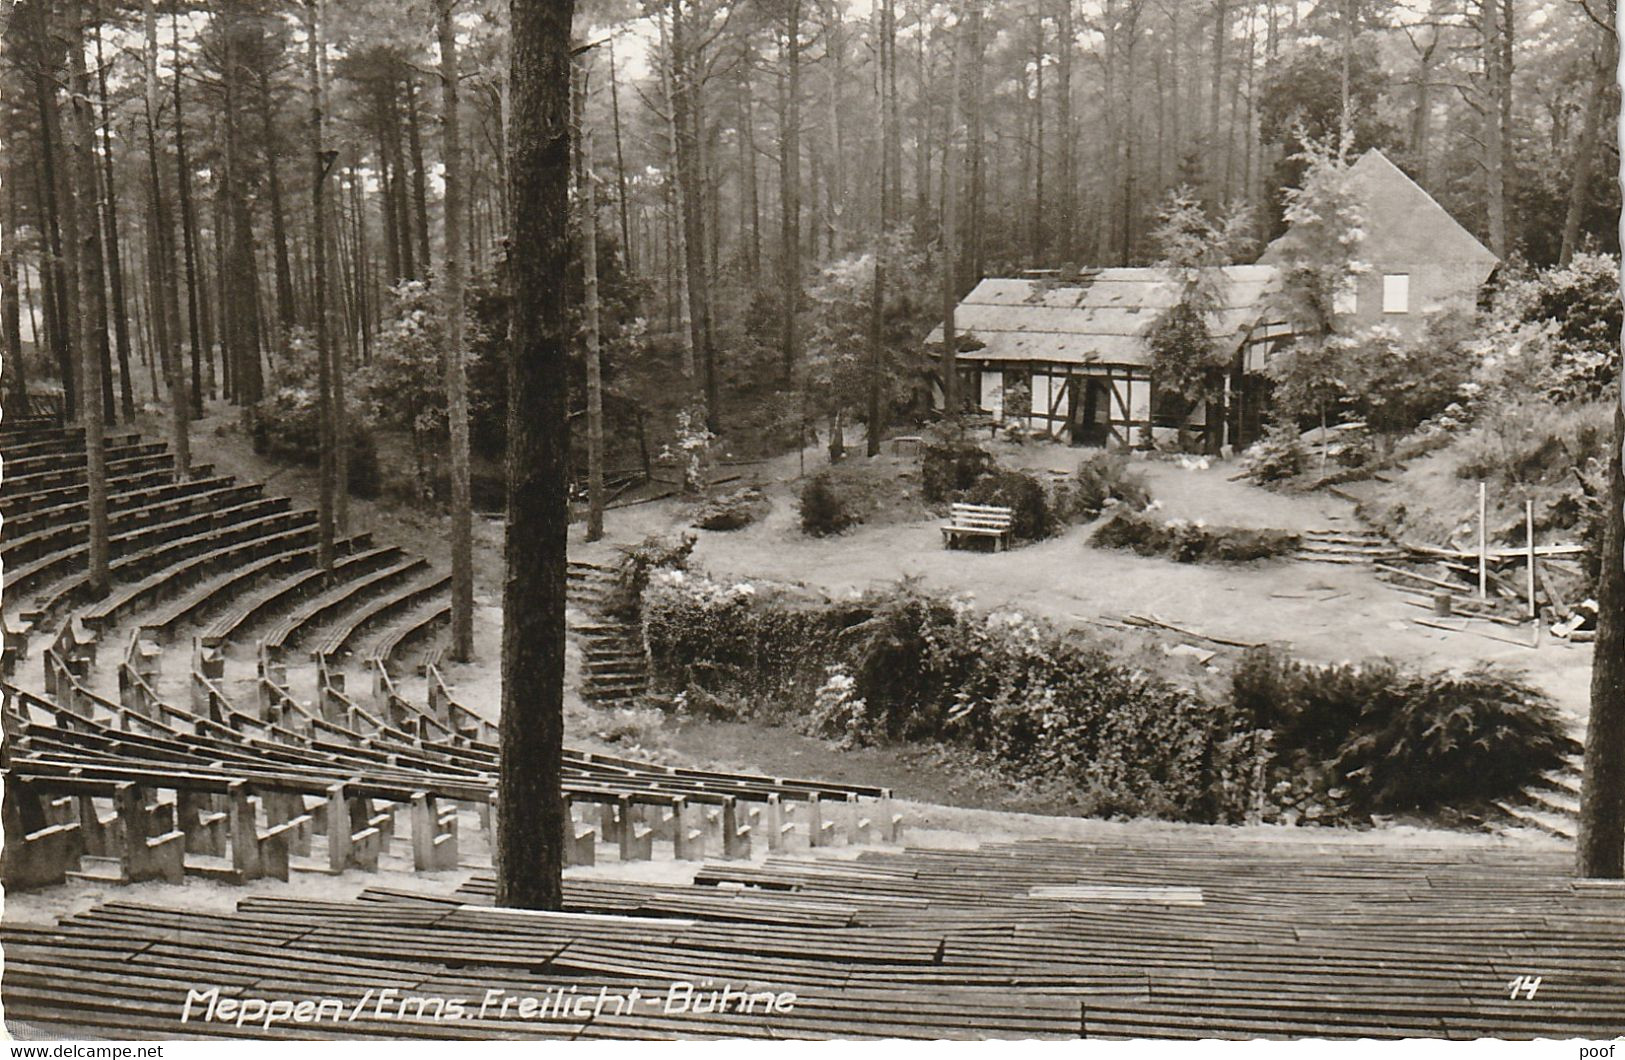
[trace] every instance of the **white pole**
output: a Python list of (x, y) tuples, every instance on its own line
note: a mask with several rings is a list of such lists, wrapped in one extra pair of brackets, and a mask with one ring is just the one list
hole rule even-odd
[(1530, 615), (1533, 620), (1538, 617), (1536, 593), (1536, 567), (1537, 557), (1534, 533), (1533, 514), (1533, 500), (1526, 500), (1526, 532), (1528, 565), (1527, 578), (1527, 587)]
[(1479, 493), (1479, 595), (1480, 599), (1487, 599), (1487, 484), (1481, 481)]

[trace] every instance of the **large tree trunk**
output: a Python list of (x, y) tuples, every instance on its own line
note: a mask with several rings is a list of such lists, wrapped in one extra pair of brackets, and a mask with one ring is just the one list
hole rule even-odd
[(1584, 774), (1577, 845), (1577, 871), (1583, 877), (1618, 879), (1625, 876), (1625, 472), (1621, 469), (1625, 450), (1625, 376), (1621, 376), (1620, 406), (1615, 410), (1613, 443), (1609, 460), (1606, 524), (1602, 554), (1597, 635), (1594, 648), (1590, 706), (1584, 752)]
[(567, 374), (570, 306), (560, 278), (568, 268), (570, 149), (570, 32), (574, 0), (510, 0), (512, 114), (509, 129), (513, 236), (509, 267), (513, 290), (507, 424), (508, 521), (506, 526), (499, 817), (496, 855), (497, 905), (557, 910), (562, 904), (563, 842), (570, 823), (561, 788), (565, 638), (568, 442)]
[(1076, 264), (1076, 153), (1072, 111), (1072, 92), (1073, 53), (1076, 46), (1072, 6), (1072, 0), (1059, 0), (1059, 14), (1057, 22), (1058, 40), (1059, 148), (1060, 152), (1059, 167), (1060, 197), (1058, 222), (1061, 228), (1059, 251), (1061, 262), (1068, 265)]
[[(581, 254), (583, 274), (583, 308), (588, 457), (588, 513), (586, 540), (592, 542), (603, 538), (604, 511), (603, 422), (597, 246), (597, 226), (591, 131), (583, 119), (577, 126), (579, 162), (578, 168)], [(579, 86), (579, 112), (584, 116), (588, 95), (590, 67), (583, 57)]]
[(953, 28), (951, 75), (949, 83), (947, 119), (943, 144), (944, 157), (943, 176), (942, 237), (943, 257), (941, 298), (943, 326), (943, 344), (941, 367), (945, 416), (954, 421), (960, 417), (957, 368), (957, 335), (955, 329), (955, 315), (958, 298), (956, 279), (959, 258), (958, 237), (958, 168), (955, 151), (958, 136), (959, 110), (958, 104), (963, 28), (957, 19)]
[(282, 344), (296, 321), (284, 207), (281, 187), (279, 157), (272, 95), (268, 72), (262, 68), (259, 77), (260, 115), (264, 139), (263, 147), (268, 187), (272, 229), (278, 345)]
[(320, 81), (318, 0), (304, 0), (307, 41), (306, 75), (310, 101), (309, 132), (312, 202), (309, 239), (315, 274), (311, 298), (318, 368), (319, 472), (318, 512), (318, 564), (325, 569), (331, 569), (335, 558), (335, 461), (332, 366), (330, 356), (326, 300), (327, 272), (324, 212), (324, 189), (326, 166)]
[(75, 134), (73, 151), (78, 195), (76, 201), (77, 227), (81, 245), (79, 257), (79, 348), (83, 385), (81, 407), (85, 438), (88, 523), (88, 591), (93, 598), (103, 597), (109, 589), (109, 538), (104, 419), (105, 405), (102, 400), (103, 346), (105, 342), (106, 304), (101, 272), (101, 245), (96, 197), (97, 183), (91, 82), (85, 63), (82, 33), (82, 8), (76, 0), (66, 6)]
[(1502, 89), (1500, 35), (1497, 0), (1479, 0), (1480, 12), (1481, 52), (1485, 89), (1484, 102), (1480, 111), (1485, 179), (1486, 222), (1490, 247), (1493, 253), (1504, 260), (1508, 251), (1506, 220), (1506, 178), (1501, 116)]
[(98, 86), (103, 128), (103, 180), (105, 191), (104, 216), (106, 259), (111, 297), (110, 311), (117, 342), (120, 407), (126, 422), (135, 418), (134, 390), (130, 360), (131, 341), (126, 306), (113, 161), (113, 126), (108, 99), (106, 65), (103, 53), (101, 26), (98, 20), (95, 37), (98, 72)]
[(32, 7), (36, 49), (34, 80), (40, 120), (41, 181), (50, 247), (50, 288), (46, 310), (52, 322), (51, 339), (64, 392), (64, 414), (71, 419), (78, 417), (82, 389), (77, 354), (78, 331), (73, 324), (79, 312), (77, 224), (72, 189), (72, 166), (67, 154), (57, 90), (58, 50), (51, 39), (48, 5), (35, 3)]
[[(20, 227), (16, 190), (17, 170), (16, 158), (14, 154), (8, 162), (4, 185), (0, 190), (4, 198), (5, 237), (0, 250), (0, 330), (3, 334), (6, 372), (10, 379), (10, 395), (21, 415), (26, 415), (28, 400), (27, 373), (23, 358), (21, 335), (21, 304), (18, 287), (20, 271), (17, 267), (17, 238)], [(38, 345), (38, 332), (31, 332), (36, 349)]]
[(883, 429), (883, 355), (886, 266), (892, 220), (889, 167), (893, 111), (889, 106), (890, 65), (894, 60), (894, 28), (892, 22), (892, 0), (883, 0), (874, 13), (877, 60), (875, 95), (877, 110), (881, 117), (881, 148), (877, 153), (879, 204), (879, 232), (874, 244), (874, 270), (869, 333), (869, 373), (867, 399), (866, 452), (871, 458), (879, 454)]
[(178, 25), (178, 14), (172, 11), (171, 26), (172, 45), (176, 67), (173, 87), (179, 199), (187, 292), (188, 333), (191, 341), (192, 378), (190, 384), (182, 376), (186, 370), (179, 360), (179, 331), (174, 332), (177, 351), (177, 377), (171, 383), (173, 393), (187, 394), (192, 416), (201, 415), (202, 405), (200, 387), (202, 349), (200, 343), (200, 298), (207, 298), (199, 291), (195, 221), (191, 192), (191, 172), (186, 150), (182, 98)]
[(415, 74), (408, 73), (407, 85), (409, 149), (412, 157), (413, 171), (412, 196), (416, 223), (417, 251), (423, 275), (427, 276), (430, 268), (429, 229), (427, 202), (427, 188), (418, 109), (418, 89)]
[(711, 337), (710, 289), (706, 259), (706, 204), (699, 132), (697, 85), (693, 74), (698, 60), (691, 53), (681, 12), (681, 0), (671, 0), (672, 116), (677, 132), (677, 161), (684, 230), (685, 269), (691, 313), (690, 329), (704, 388), (707, 426), (714, 432), (720, 425), (719, 390), (715, 352)]
[(1586, 98), (1581, 124), (1577, 136), (1570, 166), (1571, 178), (1562, 236), (1559, 264), (1566, 266), (1571, 262), (1579, 241), (1582, 222), (1590, 197), (1590, 188), (1596, 157), (1599, 153), (1601, 124), (1606, 101), (1616, 73), (1618, 47), (1616, 38), (1610, 33), (1604, 33), (1603, 45), (1595, 54), (1592, 84)]
[(443, 207), (445, 244), (440, 282), (446, 323), (446, 376), (451, 490), (452, 654), (460, 662), (473, 657), (473, 583), (468, 401), (464, 351), (464, 268), (462, 240), (464, 184), (459, 105), (459, 71), (453, 11), (455, 0), (437, 0), (440, 63), (444, 180)]
[(800, 191), (800, 96), (801, 0), (787, 0), (783, 61), (786, 93), (780, 133), (781, 211), (781, 341), (782, 375), (785, 380), (792, 379), (799, 356), (798, 312), (801, 294)]
[(614, 51), (612, 42), (609, 47), (612, 122), (615, 140), (618, 210), (622, 246), (621, 253), (625, 270), (628, 275), (636, 275), (636, 261), (631, 232), (628, 193), (619, 102), (619, 90)]
[(190, 471), (189, 406), (180, 360), (179, 313), (172, 223), (163, 191), (157, 132), (160, 98), (156, 60), (158, 46), (156, 0), (145, 0), (143, 7), (145, 40), (143, 55), (151, 226), (147, 234), (149, 266), (152, 270), (150, 308), (153, 318), (158, 360), (163, 369), (169, 389), (171, 441), (177, 471), (184, 476)]
[(657, 16), (665, 62), (659, 65), (667, 104), (666, 127), (668, 143), (668, 181), (673, 219), (668, 247), (668, 260), (676, 294), (682, 372), (691, 381), (695, 375), (695, 339), (688, 265), (686, 200), (690, 193), (685, 184), (680, 160), (682, 151), (677, 116), (677, 84), (675, 42), (666, 34), (666, 20)]

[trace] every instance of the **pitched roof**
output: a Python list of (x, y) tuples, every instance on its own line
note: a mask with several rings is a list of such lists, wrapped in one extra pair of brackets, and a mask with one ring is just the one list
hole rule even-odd
[[(1500, 260), (1444, 209), (1439, 203), (1375, 147), (1358, 158), (1349, 173), (1364, 205), (1363, 236), (1357, 252), (1360, 259), (1375, 263), (1432, 264), (1462, 266), (1477, 272), (1481, 283)], [(1262, 264), (1282, 263), (1296, 236), (1291, 229), (1270, 244), (1258, 260)]]
[[(961, 334), (971, 334), (986, 346), (966, 355), (979, 359), (1149, 366), (1152, 357), (1147, 338), (1163, 311), (1179, 302), (1183, 286), (1176, 269), (1156, 268), (1106, 268), (1085, 273), (1079, 281), (986, 278), (958, 306), (955, 325)], [(1279, 275), (1272, 265), (1217, 267), (1214, 286), (1218, 307), (1209, 323), (1213, 336), (1234, 350), (1263, 313), (1269, 295), (1278, 289)], [(941, 343), (940, 325), (927, 337), (927, 343)]]

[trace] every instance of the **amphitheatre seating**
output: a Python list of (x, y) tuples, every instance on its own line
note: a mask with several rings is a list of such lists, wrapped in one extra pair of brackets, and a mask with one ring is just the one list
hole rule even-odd
[(375, 664), (381, 663), (386, 665), (392, 661), (405, 644), (422, 636), (434, 627), (450, 622), (451, 603), (447, 601), (438, 604), (391, 626), (384, 636), (373, 644), (369, 656), (370, 661)]
[[(208, 490), (192, 490), (129, 507), (109, 506), (109, 535), (162, 525), (189, 517), (228, 510), (259, 500), (262, 487), (257, 484), (244, 485), (224, 485)], [(24, 534), (18, 529), (19, 537), (9, 537), (2, 551), (8, 562), (23, 562), (88, 540), (88, 522), (82, 517), (69, 522), (63, 522)], [(83, 512), (85, 504), (71, 505)], [(284, 508), (288, 502), (278, 498)]]
[[(1233, 831), (1102, 825), (1086, 840), (984, 844), (979, 850), (868, 852), (853, 860), (771, 857), (764, 865), (706, 864), (692, 886), (567, 878), (564, 915), (492, 908), (492, 881), (478, 876), (453, 893), (372, 888), (350, 902), (255, 894), (229, 912), (187, 910), (111, 901), (47, 926), (0, 927), (8, 964), (0, 996), (12, 1018), (158, 1037), (183, 1029), (170, 984), (226, 966), (267, 996), (338, 997), (353, 1006), (367, 988), (391, 985), (416, 996), (481, 999), (489, 991), (623, 995), (634, 986), (663, 996), (670, 981), (723, 983), (796, 995), (788, 1010), (704, 1005), (675, 1010), (660, 1003), (525, 1020), (494, 1006), (465, 1020), (416, 1020), (396, 1014), (255, 1029), (276, 1036), (922, 1038), (1060, 1037), (1179, 1038), (1610, 1037), (1625, 1017), (1625, 928), (1619, 887), (1570, 880), (1568, 851), (1468, 839), (1441, 848), (1340, 837), (1239, 838)], [(1508, 980), (1539, 973), (1543, 983), (1535, 997), (1509, 997)], [(238, 1027), (193, 1019), (187, 1033), (228, 1036)]]
[(263, 646), (275, 654), (283, 650), (284, 645), (304, 632), (344, 612), (372, 591), (387, 590), (428, 569), (428, 562), (421, 558), (407, 558), (383, 568), (338, 582), (319, 595), (303, 603), (271, 628), (262, 639)]
[(370, 625), (414, 608), (449, 589), (451, 578), (449, 574), (431, 575), (421, 580), (390, 591), (382, 598), (362, 608), (337, 624), (312, 650), (312, 657), (324, 657), (341, 653), (359, 632)]
[(397, 562), (403, 553), (393, 545), (365, 549), (337, 559), (330, 573), (317, 568), (297, 573), (237, 602), (235, 606), (218, 617), (202, 634), (203, 642), (211, 646), (221, 644), (266, 615), (290, 605), (304, 594), (328, 583), (329, 576), (336, 580), (362, 576), (388, 564)]
[[(22, 456), (7, 460), (8, 469), (21, 480), (38, 474), (85, 467), (87, 461), (85, 452), (82, 446), (77, 449)], [(115, 445), (109, 444), (104, 449), (105, 458), (109, 466), (120, 461), (158, 456), (167, 454), (167, 445), (163, 443), (138, 443)]]
[(1013, 510), (1007, 507), (971, 504), (957, 502), (952, 504), (949, 523), (942, 528), (945, 547), (954, 547), (964, 538), (984, 538), (992, 540), (995, 552), (1001, 548), (1008, 549), (1013, 525)]
[[(202, 479), (170, 480), (128, 489), (117, 489), (117, 483), (110, 484), (108, 509), (111, 522), (128, 510), (166, 501), (189, 497), (234, 485), (235, 480), (227, 475)], [(85, 526), (88, 508), (82, 490), (78, 495), (55, 504), (37, 508), (18, 514), (7, 513), (8, 540), (4, 544), (9, 556), (23, 538), (51, 529), (66, 526)]]
[[(219, 577), (206, 581), (153, 612), (142, 617), (142, 627), (163, 638), (179, 623), (202, 614), (222, 600), (241, 595), (251, 586), (268, 577), (312, 569), (316, 559), (315, 544), (297, 544), (279, 551), (273, 551), (245, 565), (235, 566)], [(371, 533), (367, 532), (334, 542), (336, 554), (342, 557), (371, 547)], [(314, 537), (314, 528), (306, 527), (287, 532), (291, 541), (308, 541)], [(271, 544), (283, 535), (274, 535), (263, 540), (268, 549), (279, 546)]]
[[(56, 508), (71, 502), (85, 503), (87, 488), (83, 482), (75, 484), (53, 486), (36, 490), (22, 495), (0, 498), (0, 511), (9, 519), (18, 518), (37, 511)], [(144, 491), (159, 491), (176, 483), (172, 471), (159, 469), (143, 471), (117, 476), (110, 475), (108, 480), (110, 509), (123, 501)], [(212, 478), (212, 468), (207, 465), (194, 466), (194, 473), (206, 479)]]
[[(278, 498), (273, 501), (254, 502), (254, 506), (239, 506), (240, 514), (252, 514), (250, 518), (210, 526), (207, 520), (189, 521), (194, 532), (186, 536), (169, 538), (152, 527), (127, 535), (109, 565), (110, 576), (115, 582), (133, 578), (139, 579), (191, 556), (228, 545), (267, 538), (313, 522), (316, 514), (308, 510), (286, 511), (286, 499)], [(22, 612), (24, 618), (51, 615), (60, 607), (77, 601), (88, 587), (88, 574), (71, 574), (36, 594), (32, 607)], [(61, 555), (53, 569), (83, 556), (83, 547)], [(255, 514), (250, 510), (259, 505), (266, 506), (255, 510), (269, 514)]]

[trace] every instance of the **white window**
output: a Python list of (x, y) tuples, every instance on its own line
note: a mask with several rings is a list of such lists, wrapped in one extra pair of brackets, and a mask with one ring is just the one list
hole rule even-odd
[(1409, 274), (1385, 274), (1383, 278), (1383, 313), (1409, 313)]
[(1333, 294), (1333, 312), (1337, 314), (1355, 314), (1358, 310), (1358, 291), (1356, 278), (1351, 275), (1342, 278)]

